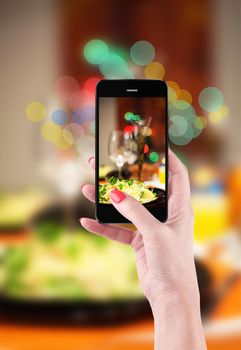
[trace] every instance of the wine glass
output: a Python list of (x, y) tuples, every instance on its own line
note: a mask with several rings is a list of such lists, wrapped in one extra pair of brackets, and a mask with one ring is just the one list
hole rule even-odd
[(108, 153), (110, 158), (116, 165), (118, 169), (119, 174), (119, 178), (121, 178), (121, 170), (124, 165), (126, 161), (125, 150), (125, 141), (124, 132), (122, 131), (116, 130), (111, 132), (109, 136), (108, 149)]

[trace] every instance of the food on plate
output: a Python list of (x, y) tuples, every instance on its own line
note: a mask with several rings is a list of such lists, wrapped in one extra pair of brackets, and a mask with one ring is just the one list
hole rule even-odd
[(100, 203), (107, 204), (111, 204), (110, 198), (110, 194), (115, 188), (133, 197), (141, 203), (144, 204), (153, 201), (157, 199), (157, 195), (152, 188), (141, 181), (133, 178), (128, 180), (124, 179), (121, 180), (116, 177), (112, 177), (105, 183), (99, 185), (99, 199)]

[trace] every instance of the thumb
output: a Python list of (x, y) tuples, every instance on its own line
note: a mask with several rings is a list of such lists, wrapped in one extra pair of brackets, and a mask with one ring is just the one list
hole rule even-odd
[(144, 206), (131, 196), (127, 195), (119, 190), (115, 189), (110, 194), (111, 201), (115, 208), (126, 218), (133, 223), (142, 234), (148, 233), (149, 236), (151, 232), (155, 233), (157, 226), (161, 224)]

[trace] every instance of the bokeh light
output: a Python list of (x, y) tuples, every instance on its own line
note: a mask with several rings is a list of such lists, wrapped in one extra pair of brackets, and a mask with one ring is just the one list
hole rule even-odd
[(144, 154), (148, 153), (149, 149), (149, 147), (146, 143), (144, 146)]
[[(79, 118), (78, 119), (80, 124), (87, 122), (89, 123), (95, 119), (95, 107), (93, 106), (85, 106), (85, 107), (78, 111), (77, 113), (79, 116)], [(76, 115), (75, 116), (76, 118)]]
[[(84, 48), (84, 56), (89, 63), (99, 65), (100, 75), (90, 77), (84, 82), (82, 90), (76, 78), (66, 75), (57, 79), (54, 87), (57, 94), (62, 100), (67, 101), (73, 112), (70, 119), (66, 111), (61, 108), (57, 109), (49, 116), (51, 120), (44, 123), (41, 129), (41, 133), (44, 138), (52, 143), (60, 150), (66, 150), (74, 145), (81, 156), (92, 155), (94, 151), (95, 117), (95, 94), (96, 86), (103, 76), (110, 79), (125, 78), (131, 79), (143, 73), (143, 66), (146, 79), (163, 79), (165, 72), (164, 66), (155, 60), (155, 48), (150, 42), (143, 40), (135, 42), (128, 51), (125, 47), (108, 45), (102, 40), (94, 39), (87, 42)], [(200, 135), (207, 124), (207, 117), (198, 116), (192, 104), (193, 100), (191, 93), (187, 90), (183, 89), (174, 81), (167, 81), (170, 123), (169, 128), (170, 141), (177, 145), (183, 146), (189, 143), (194, 138)], [(199, 104), (208, 114), (208, 120), (215, 124), (227, 117), (229, 113), (227, 106), (223, 105), (223, 93), (215, 87), (207, 87), (199, 93)], [(34, 100), (26, 108), (26, 115), (29, 120), (36, 122), (43, 120), (47, 115), (46, 108), (43, 103)], [(127, 133), (132, 133), (137, 126), (140, 116), (129, 111), (124, 114), (124, 118), (128, 122), (124, 130)], [(159, 159), (159, 155), (154, 151), (150, 152), (149, 146), (145, 144), (144, 153), (148, 153), (150, 161), (155, 162)], [(145, 136), (155, 135), (157, 131), (153, 128), (145, 128)], [(128, 62), (131, 58), (132, 62)]]
[(205, 128), (207, 124), (206, 119), (207, 118), (197, 116), (194, 120), (194, 123), (193, 123), (195, 127), (196, 128), (201, 130)]
[(175, 137), (175, 136), (169, 134), (170, 140), (171, 140), (173, 144), (180, 146), (182, 146), (186, 145), (191, 142), (193, 134), (190, 138), (188, 138), (183, 136), (179, 137)]
[(134, 79), (135, 77), (134, 73), (131, 69), (127, 69), (124, 74), (123, 78), (130, 79)]
[(161, 63), (157, 62), (150, 62), (145, 68), (144, 73), (146, 78), (149, 79), (163, 79), (163, 78), (165, 74), (165, 69), (163, 65)]
[(89, 129), (92, 134), (95, 134), (95, 121), (92, 121), (89, 125)]
[(187, 131), (189, 126), (187, 121), (183, 116), (179, 115), (173, 115), (175, 116), (171, 116), (170, 119), (172, 123), (169, 128), (169, 133), (171, 136), (178, 137), (183, 136)]
[(107, 44), (103, 41), (98, 39), (94, 39), (87, 42), (87, 43), (84, 48), (84, 56), (89, 63), (94, 64), (100, 64), (105, 60), (109, 53), (109, 48)]
[(131, 58), (133, 61), (135, 63), (139, 65), (146, 65), (152, 61), (155, 57), (155, 49), (153, 45), (150, 42), (142, 40), (135, 43), (131, 46), (130, 53)]
[(129, 134), (133, 133), (134, 129), (133, 126), (129, 125), (126, 125), (124, 128), (124, 133), (129, 133)]
[(193, 124), (192, 132), (193, 130), (193, 138), (195, 138), (199, 136), (202, 132), (202, 129), (198, 128), (196, 128)]
[(143, 127), (144, 131), (144, 135), (149, 136), (153, 135), (152, 134), (152, 129), (149, 127)]
[(181, 89), (180, 88), (178, 84), (176, 82), (172, 81), (166, 81), (166, 84), (177, 92)]
[(223, 103), (224, 100), (223, 95), (221, 91), (215, 87), (207, 87), (202, 90), (199, 95), (199, 103), (202, 108), (206, 111), (209, 112), (213, 112), (217, 110)]
[(71, 76), (66, 76), (68, 75), (58, 78), (57, 80), (54, 88), (56, 93), (61, 99), (65, 100), (69, 100), (74, 93), (75, 91), (79, 89), (79, 84), (77, 80)]
[(88, 79), (87, 79), (84, 84), (83, 87), (84, 90), (87, 91), (92, 94), (95, 94), (96, 87), (98, 83), (101, 79), (97, 77), (92, 77)]
[(157, 162), (159, 159), (159, 154), (158, 153), (153, 151), (153, 152), (150, 153), (149, 158), (151, 162)]
[(45, 140), (46, 139), (48, 141), (55, 141), (61, 137), (62, 131), (61, 127), (55, 124), (51, 121), (48, 121), (44, 123), (41, 129), (41, 134)]
[(107, 78), (112, 79), (119, 78), (123, 78), (128, 69), (126, 61), (120, 56), (114, 53), (110, 53), (100, 66), (100, 70), (103, 75)]
[(26, 115), (29, 120), (33, 122), (38, 122), (42, 120), (46, 117), (46, 108), (44, 104), (38, 101), (33, 101), (28, 104), (26, 108)]
[(195, 110), (192, 105), (187, 102), (183, 100), (176, 100), (171, 103), (169, 107), (169, 116), (171, 117), (175, 115), (180, 115), (184, 117), (187, 121), (189, 125), (190, 124), (194, 121), (196, 114)]
[(69, 143), (64, 139), (63, 134), (63, 132), (58, 139), (57, 139), (53, 142), (55, 147), (59, 150), (66, 150), (70, 148), (71, 148), (72, 144)]
[(219, 107), (217, 111), (213, 112), (210, 112), (208, 115), (209, 121), (214, 124), (218, 123), (229, 115), (229, 110), (227, 106), (225, 105), (223, 105)]
[(64, 125), (68, 119), (68, 117), (66, 113), (63, 109), (59, 109), (54, 111), (53, 112), (51, 116), (51, 120), (54, 121), (52, 122), (58, 125)]
[(95, 140), (93, 136), (89, 135), (85, 135), (81, 137), (80, 137), (76, 145), (76, 148), (78, 152), (81, 156), (87, 160), (92, 156), (94, 155), (95, 151)]
[(68, 143), (73, 144), (77, 143), (80, 138), (80, 137), (84, 136), (84, 131), (81, 125), (76, 123), (70, 123), (64, 128), (63, 132), (63, 136), (64, 140)]
[(71, 107), (73, 110), (74, 111), (78, 111), (82, 109), (84, 107), (88, 105), (92, 105), (96, 102), (95, 101), (94, 95), (90, 94), (89, 92), (82, 89), (78, 90), (77, 90), (72, 97), (72, 98), (70, 102)]
[(124, 117), (127, 121), (131, 121), (133, 116), (133, 113), (131, 112), (126, 112), (124, 116)]
[(63, 138), (67, 144), (68, 143), (69, 145), (73, 145), (74, 143), (74, 139), (73, 135), (69, 130), (65, 129), (63, 129), (62, 134)]
[(176, 100), (177, 98), (177, 94), (174, 89), (168, 86), (168, 102), (172, 102)]
[(133, 113), (132, 118), (132, 120), (135, 121), (139, 121), (140, 120), (140, 116), (138, 115), (134, 115)]
[(177, 97), (178, 99), (183, 100), (189, 103), (190, 104), (192, 104), (192, 96), (190, 92), (184, 89), (180, 89), (178, 92)]

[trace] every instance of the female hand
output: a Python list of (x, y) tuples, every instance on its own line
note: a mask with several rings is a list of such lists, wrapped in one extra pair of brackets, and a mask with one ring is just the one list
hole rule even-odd
[[(194, 218), (190, 200), (190, 189), (187, 169), (173, 153), (169, 150), (169, 161), (170, 179), (169, 183), (168, 218), (167, 223), (162, 223), (152, 216), (146, 208), (132, 197), (117, 190), (112, 191), (110, 195), (112, 203), (120, 213), (135, 225), (135, 231), (107, 224), (102, 224), (88, 218), (81, 218), (80, 223), (89, 231), (119, 242), (131, 245), (136, 253), (136, 261), (138, 276), (144, 293), (150, 303), (153, 312), (155, 323), (155, 349), (178, 349), (193, 350), (206, 348), (201, 323), (199, 301), (199, 294), (193, 255), (193, 228)], [(83, 185), (82, 190), (83, 194), (91, 201), (95, 201), (95, 188), (91, 185)], [(90, 158), (89, 163), (94, 169), (94, 158)]]

